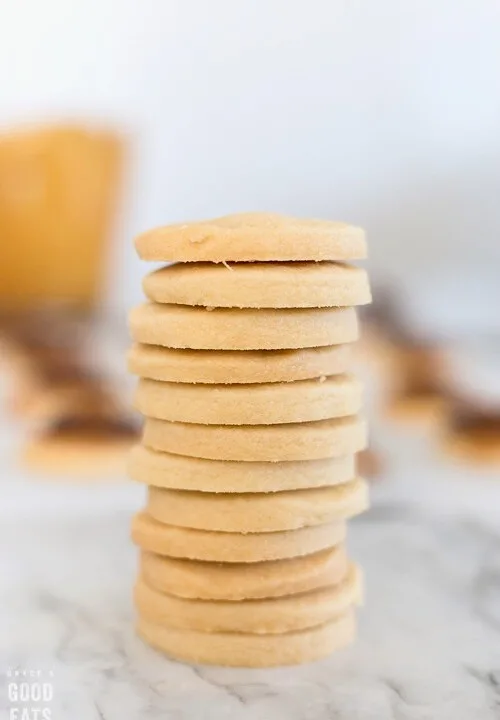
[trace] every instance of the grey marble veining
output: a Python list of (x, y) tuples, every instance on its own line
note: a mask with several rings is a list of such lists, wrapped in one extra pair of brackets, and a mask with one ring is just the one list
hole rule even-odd
[[(349, 544), (351, 553), (365, 568), (367, 602), (359, 616), (359, 639), (354, 646), (322, 662), (295, 668), (266, 670), (240, 670), (190, 666), (166, 660), (134, 637), (131, 595), (136, 559), (128, 538), (129, 514), (122, 511), (99, 517), (86, 516), (69, 519), (4, 520), (0, 529), (0, 665), (4, 670), (41, 668), (53, 678), (52, 718), (64, 720), (154, 720), (158, 718), (178, 720), (408, 720), (497, 720), (500, 716), (500, 533), (476, 519), (431, 517), (407, 505), (382, 504), (352, 525)], [(3, 683), (0, 699), (8, 717), (8, 697)]]

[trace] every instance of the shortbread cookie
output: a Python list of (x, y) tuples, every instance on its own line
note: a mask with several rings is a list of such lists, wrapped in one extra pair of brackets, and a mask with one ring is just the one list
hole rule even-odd
[(153, 486), (185, 490), (196, 490), (215, 493), (272, 492), (294, 489), (334, 485), (346, 482), (355, 476), (355, 455), (316, 460), (278, 463), (268, 462), (259, 462), (247, 463), (228, 461), (209, 460), (156, 451), (137, 444), (132, 450), (129, 456), (128, 472), (132, 479)]
[(297, 529), (313, 525), (319, 525), (334, 521), (347, 519), (363, 512), (368, 506), (367, 484), (359, 478), (345, 484), (328, 487), (270, 493), (236, 493), (228, 494), (186, 491), (149, 487), (146, 510), (150, 516), (162, 523), (197, 529), (228, 532), (257, 533)]
[(161, 555), (217, 562), (246, 563), (297, 557), (310, 554), (338, 545), (344, 541), (346, 533), (345, 523), (337, 522), (290, 531), (251, 534), (205, 531), (178, 527), (157, 522), (143, 511), (134, 516), (132, 523), (132, 539), (143, 550)]
[(143, 289), (148, 298), (159, 303), (231, 308), (312, 308), (365, 305), (371, 301), (370, 287), (366, 270), (354, 266), (329, 262), (284, 262), (278, 263), (237, 263), (232, 265), (209, 263), (179, 263), (155, 271), (144, 278)]
[(138, 236), (135, 241), (137, 252), (142, 259), (152, 261), (197, 262), (201, 261), (220, 262), (230, 261), (345, 260), (365, 258), (367, 253), (365, 235), (362, 229), (345, 223), (320, 220), (293, 218), (277, 214), (252, 212), (230, 215), (210, 220), (172, 225), (151, 230)]
[(427, 425), (432, 426), (440, 425), (444, 420), (446, 413), (446, 400), (438, 395), (394, 395), (389, 397), (383, 409), (384, 415), (390, 420), (399, 424), (421, 426)]
[(420, 344), (411, 338), (403, 337), (395, 338), (399, 343), (393, 342), (394, 350), (394, 356), (391, 362), (391, 371), (390, 382), (392, 386), (386, 406), (386, 411), (389, 417), (399, 422), (422, 424), (434, 424), (439, 423), (443, 420), (446, 410), (446, 402), (443, 396), (443, 390), (445, 386), (446, 363), (440, 348)]
[(283, 461), (310, 460), (343, 456), (355, 453), (365, 448), (367, 440), (366, 426), (363, 420), (355, 416), (303, 423), (295, 423), (276, 425), (247, 425), (241, 426), (205, 425), (173, 422), (147, 418), (145, 424), (143, 441), (146, 446), (153, 449), (188, 456), (219, 460), (254, 461), (276, 462)]
[(466, 431), (454, 432), (448, 432), (444, 433), (440, 440), (441, 447), (446, 453), (464, 465), (475, 465), (481, 468), (485, 469), (489, 468), (497, 470), (500, 466), (500, 427), (496, 427), (494, 434), (491, 429), (479, 428)]
[(208, 633), (175, 629), (154, 624), (142, 618), (138, 618), (137, 631), (140, 637), (156, 649), (160, 650), (177, 659), (189, 662), (226, 666), (245, 667), (267, 667), (293, 665), (320, 659), (328, 655), (333, 651), (344, 647), (354, 640), (356, 628), (354, 611), (350, 610), (346, 614), (317, 627), (281, 634), (267, 635), (235, 633)]
[(160, 626), (206, 632), (230, 632), (264, 634), (279, 634), (321, 625), (344, 614), (361, 601), (361, 574), (355, 566), (351, 565), (347, 575), (338, 585), (318, 589), (296, 595), (239, 601), (186, 599), (158, 592), (147, 585), (143, 578), (139, 578), (134, 591), (135, 606), (140, 617)]
[(56, 438), (46, 437), (39, 437), (29, 441), (21, 453), (20, 462), (25, 467), (52, 479), (57, 479), (66, 481), (71, 478), (100, 478), (114, 476), (122, 478), (126, 468), (126, 458), (130, 443), (122, 441), (112, 441), (104, 443), (92, 443), (77, 441), (71, 444)]
[(130, 327), (132, 339), (137, 342), (174, 348), (221, 350), (265, 350), (315, 347), (349, 343), (358, 339), (359, 334), (356, 313), (353, 308), (287, 309), (245, 309), (205, 308), (147, 303), (133, 309), (130, 315)]
[(128, 368), (131, 373), (147, 378), (171, 382), (221, 384), (287, 382), (345, 373), (352, 365), (352, 346), (348, 344), (303, 349), (248, 351), (228, 350), (228, 351), (172, 349), (151, 345), (135, 344), (128, 353)]
[(128, 417), (106, 418), (97, 416), (70, 416), (61, 418), (39, 434), (29, 439), (22, 451), (21, 462), (27, 467), (41, 473), (66, 479), (72, 476), (100, 477), (112, 475), (122, 476), (126, 468), (128, 454), (133, 443), (137, 440), (138, 428)]
[(172, 383), (147, 379), (140, 379), (135, 396), (135, 408), (145, 416), (172, 421), (203, 424), (236, 425), (281, 424), (317, 420), (354, 415), (362, 408), (362, 383), (353, 375), (343, 374), (289, 383), (265, 383), (245, 385), (219, 385)]
[(147, 585), (161, 592), (185, 598), (211, 600), (237, 600), (276, 597), (301, 593), (338, 584), (346, 577), (348, 565), (345, 547), (341, 545), (308, 555), (289, 559), (249, 563), (220, 563), (173, 558), (146, 552), (141, 553), (140, 572)]

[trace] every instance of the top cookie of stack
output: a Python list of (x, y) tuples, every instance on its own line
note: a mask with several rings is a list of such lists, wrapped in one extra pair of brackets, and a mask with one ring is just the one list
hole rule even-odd
[[(320, 587), (329, 587), (328, 600), (319, 598), (317, 580), (305, 575), (291, 592), (289, 580), (302, 572), (300, 562), (317, 563), (320, 551), (340, 558), (346, 519), (362, 511), (367, 505), (365, 484), (355, 474), (354, 454), (366, 446), (365, 426), (358, 416), (362, 400), (362, 385), (350, 372), (350, 344), (359, 337), (355, 306), (371, 302), (367, 272), (345, 262), (367, 255), (363, 230), (343, 223), (292, 219), (272, 214), (237, 214), (212, 221), (166, 227), (143, 234), (135, 241), (139, 256), (146, 260), (177, 263), (148, 274), (143, 285), (149, 302), (132, 311), (130, 325), (135, 345), (129, 353), (129, 370), (140, 378), (135, 405), (146, 417), (143, 443), (131, 454), (130, 473), (134, 479), (150, 486), (146, 510), (133, 523), (133, 537), (143, 552), (143, 573), (136, 596), (141, 636), (175, 656), (196, 661), (236, 665), (288, 664), (316, 658), (345, 643), (353, 634), (352, 606), (360, 599), (351, 564), (334, 574), (325, 571)], [(162, 576), (144, 575), (144, 567), (153, 568), (151, 552), (169, 559), (182, 557), (191, 587), (175, 587)], [(283, 599), (270, 600), (271, 593), (260, 586), (264, 564), (275, 561), (286, 564), (268, 568)], [(199, 617), (186, 599), (167, 615), (166, 595), (151, 595), (152, 590), (183, 598), (194, 597), (201, 603)], [(212, 587), (209, 578), (215, 579), (223, 562), (227, 586)], [(232, 594), (230, 586), (245, 576), (250, 587)], [(304, 610), (299, 616), (294, 604), (301, 598)], [(201, 592), (201, 577), (208, 581)], [(242, 574), (241, 562), (250, 570)]]

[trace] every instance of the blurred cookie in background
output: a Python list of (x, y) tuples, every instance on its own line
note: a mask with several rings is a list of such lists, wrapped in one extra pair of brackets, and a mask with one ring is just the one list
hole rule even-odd
[(446, 379), (447, 409), (440, 435), (441, 448), (452, 458), (463, 463), (500, 470), (500, 335), (492, 333), (468, 337), (454, 343), (452, 347), (450, 367)]
[(382, 387), (381, 403), (383, 414), (393, 420), (411, 424), (420, 424), (434, 421), (440, 417), (443, 407), (443, 399), (441, 389), (441, 380), (446, 364), (446, 356), (440, 343), (426, 337), (424, 329), (417, 324), (411, 314), (406, 312), (405, 305), (395, 287), (386, 286), (374, 290), (374, 302), (372, 306), (362, 309), (362, 357), (375, 372), (376, 378)]
[(386, 403), (386, 413), (389, 418), (395, 421), (422, 424), (439, 422), (444, 410), (445, 402), (442, 383), (446, 364), (445, 354), (440, 346), (406, 337), (400, 339), (395, 349), (394, 360), (392, 367), (392, 385)]
[(358, 474), (369, 482), (377, 482), (381, 480), (385, 465), (384, 458), (381, 452), (369, 446), (367, 449), (363, 450), (357, 454), (357, 468)]
[(0, 321), (1, 351), (1, 370), (9, 379), (5, 401), (8, 410), (21, 419), (36, 418), (40, 415), (39, 410), (42, 396), (46, 393), (46, 389), (53, 386), (58, 382), (63, 384), (71, 378), (75, 384), (85, 371), (81, 366), (87, 336), (91, 331), (89, 327), (89, 317), (72, 308), (57, 304), (49, 304), (39, 309), (22, 311), (3, 315)]
[(107, 376), (100, 364), (93, 342), (96, 325), (93, 317), (67, 306), (55, 304), (38, 311), (11, 314), (3, 326), (4, 369), (11, 378), (7, 388), (7, 411), (24, 424), (26, 444), (22, 454), (23, 463), (35, 471), (59, 477), (106, 476), (124, 471), (125, 454), (138, 433), (137, 426), (126, 409), (127, 401), (118, 391), (112, 378)]
[(445, 426), (441, 438), (442, 447), (446, 453), (460, 461), (481, 466), (495, 466), (500, 470), (500, 403), (496, 409), (486, 408), (479, 403), (466, 402), (461, 398), (454, 397), (449, 402)]
[[(106, 475), (123, 472), (127, 450), (138, 435), (138, 429), (129, 412), (125, 409), (126, 401), (117, 392), (110, 378), (100, 369), (98, 360), (89, 349), (92, 333), (92, 322), (74, 325), (67, 317), (51, 317), (52, 333), (48, 332), (44, 343), (35, 343), (36, 334), (32, 331), (29, 353), (30, 373), (24, 378), (24, 393), (18, 397), (23, 420), (27, 421), (27, 438), (23, 458), (24, 464), (35, 470), (54, 475)], [(63, 338), (72, 339), (66, 346)]]
[(124, 415), (111, 416), (96, 412), (91, 414), (67, 413), (28, 438), (21, 457), (23, 466), (47, 476), (66, 479), (86, 477), (90, 478), (114, 475), (124, 478), (128, 450), (138, 437), (139, 431), (137, 424), (130, 418)]

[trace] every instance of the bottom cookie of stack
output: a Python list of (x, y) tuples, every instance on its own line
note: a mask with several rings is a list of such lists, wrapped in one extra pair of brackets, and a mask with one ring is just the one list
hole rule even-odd
[(351, 610), (342, 616), (320, 626), (294, 632), (271, 635), (264, 635), (244, 633), (211, 633), (181, 630), (169, 627), (156, 625), (143, 618), (138, 619), (137, 632), (151, 646), (177, 659), (190, 662), (224, 666), (245, 667), (266, 667), (292, 665), (318, 660), (327, 656), (334, 651), (344, 647), (354, 640), (356, 627), (354, 612)]

